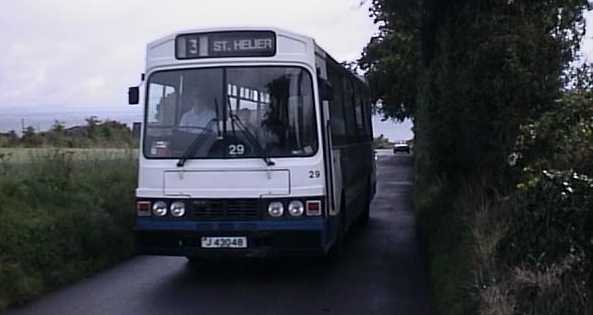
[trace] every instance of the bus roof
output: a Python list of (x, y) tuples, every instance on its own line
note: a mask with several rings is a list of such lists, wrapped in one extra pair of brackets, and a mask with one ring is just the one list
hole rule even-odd
[(175, 39), (176, 36), (181, 34), (198, 33), (218, 32), (231, 31), (272, 31), (279, 35), (286, 37), (290, 37), (304, 41), (311, 41), (314, 39), (312, 37), (296, 33), (280, 28), (275, 27), (255, 26), (234, 26), (230, 27), (213, 27), (203, 28), (187, 29), (176, 32), (162, 37), (153, 41), (148, 44), (148, 48), (154, 47), (160, 45), (164, 42), (170, 41), (171, 39)]
[[(175, 66), (189, 64), (196, 64), (219, 63), (225, 60), (252, 62), (256, 59), (259, 63), (262, 59), (250, 57), (218, 58), (178, 60), (175, 56), (175, 43), (176, 37), (183, 34), (243, 31), (271, 31), (275, 33), (278, 39), (278, 51), (274, 57), (267, 57), (266, 60), (281, 62), (299, 62), (314, 65), (316, 56), (329, 60), (334, 63), (339, 64), (327, 51), (318, 45), (312, 37), (292, 32), (281, 28), (261, 26), (234, 26), (230, 27), (215, 27), (188, 29), (176, 32), (162, 37), (151, 42), (147, 46), (146, 67), (148, 71), (156, 67), (160, 67)], [(347, 70), (354, 78), (358, 79), (361, 83), (366, 84), (366, 80), (359, 75)]]
[[(146, 68), (149, 72), (155, 68), (194, 64), (192, 65), (226, 62), (262, 62), (262, 60), (274, 62), (298, 62), (313, 65), (315, 64), (315, 55), (319, 48), (311, 37), (295, 33), (274, 27), (226, 27), (206, 28), (190, 29), (177, 32), (160, 38), (147, 44), (146, 64)], [(175, 53), (175, 43), (177, 36), (185, 34), (200, 33), (225, 32), (237, 31), (271, 31), (275, 33), (277, 38), (277, 50), (274, 56), (270, 57), (237, 57), (190, 59), (181, 60), (176, 58)]]

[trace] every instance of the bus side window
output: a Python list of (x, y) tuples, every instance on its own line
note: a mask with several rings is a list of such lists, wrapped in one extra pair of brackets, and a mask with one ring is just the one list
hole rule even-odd
[(373, 117), (371, 101), (367, 91), (365, 91), (365, 92), (362, 99), (366, 123), (365, 124), (365, 141), (372, 141), (372, 115)]
[(357, 82), (355, 85), (355, 96), (354, 98), (355, 102), (354, 106), (355, 106), (356, 124), (357, 134), (358, 132), (357, 142), (361, 142), (365, 141), (365, 128), (364, 124), (362, 100), (361, 96), (362, 90), (360, 84)]
[(330, 103), (330, 116), (332, 132), (332, 141), (334, 145), (342, 145), (346, 143), (346, 131), (343, 102), (344, 102), (343, 75), (333, 66), (328, 66), (328, 78), (333, 88), (333, 99)]
[(357, 142), (358, 133), (356, 127), (354, 105), (354, 89), (352, 80), (345, 76), (343, 81), (345, 94), (344, 105), (344, 115), (346, 124), (347, 136), (346, 136), (348, 144), (355, 143)]

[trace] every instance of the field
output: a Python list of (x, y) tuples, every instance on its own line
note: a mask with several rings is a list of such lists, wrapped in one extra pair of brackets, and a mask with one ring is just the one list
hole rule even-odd
[(133, 253), (133, 236), (131, 231), (134, 213), (134, 191), (137, 175), (136, 153), (132, 150), (118, 149), (0, 149), (0, 311), (10, 305), (22, 303), (49, 290), (79, 279), (128, 257)]

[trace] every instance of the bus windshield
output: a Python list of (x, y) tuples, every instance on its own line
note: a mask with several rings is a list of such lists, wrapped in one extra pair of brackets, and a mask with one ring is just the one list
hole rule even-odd
[(147, 158), (249, 158), (311, 156), (316, 152), (318, 147), (314, 101), (311, 76), (307, 70), (297, 67), (226, 67), (174, 70), (157, 72), (151, 75), (148, 82), (145, 119), (144, 154)]

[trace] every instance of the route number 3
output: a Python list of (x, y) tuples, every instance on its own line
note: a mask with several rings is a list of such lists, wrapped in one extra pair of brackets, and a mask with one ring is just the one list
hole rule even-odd
[(319, 178), (320, 176), (320, 171), (318, 170), (310, 170), (309, 173), (309, 178)]
[(244, 155), (245, 153), (245, 148), (243, 144), (232, 144), (228, 146), (230, 156), (231, 155)]

